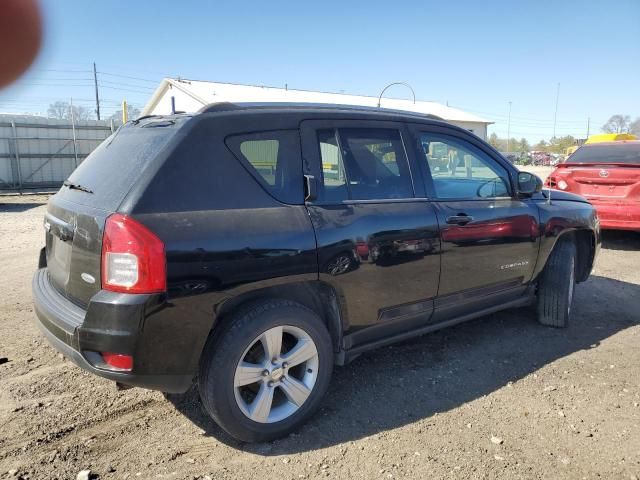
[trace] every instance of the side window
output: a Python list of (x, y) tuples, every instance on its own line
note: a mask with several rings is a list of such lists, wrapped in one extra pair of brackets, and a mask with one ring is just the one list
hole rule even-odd
[(399, 130), (388, 129), (340, 128), (340, 129), (318, 130), (318, 140), (322, 164), (323, 186), (322, 201), (335, 202), (348, 199), (357, 200), (374, 200), (412, 198), (414, 194), (407, 160)]
[(504, 168), (477, 148), (457, 138), (434, 134), (420, 134), (420, 141), (423, 154), (431, 176), (437, 198), (444, 199), (478, 199), (510, 196), (508, 173)]
[(281, 130), (229, 136), (226, 140), (227, 146), (245, 165), (250, 172), (259, 182), (263, 187), (277, 199), (285, 203), (298, 204), (303, 202), (302, 160), (300, 152), (299, 135), (297, 130)]
[(323, 180), (323, 195), (322, 200), (329, 202), (339, 202), (349, 198), (348, 193), (347, 182), (342, 157), (340, 153), (336, 131), (331, 129), (317, 131), (317, 136), (319, 145)]

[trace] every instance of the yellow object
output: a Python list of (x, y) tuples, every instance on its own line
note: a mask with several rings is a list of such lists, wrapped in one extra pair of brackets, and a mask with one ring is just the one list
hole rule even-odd
[(608, 142), (615, 141), (632, 140), (636, 140), (638, 137), (632, 134), (624, 133), (617, 133), (612, 134), (603, 134), (593, 135), (589, 137), (585, 143), (588, 144), (593, 143)]
[(128, 119), (128, 113), (127, 104), (126, 100), (123, 100), (122, 105), (122, 118), (123, 124), (127, 123)]
[(568, 156), (574, 153), (579, 147), (580, 146), (575, 145), (574, 146), (568, 147), (565, 151), (566, 156)]

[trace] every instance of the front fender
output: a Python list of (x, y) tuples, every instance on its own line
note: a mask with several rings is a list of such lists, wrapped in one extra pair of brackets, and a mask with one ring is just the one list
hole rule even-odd
[(594, 207), (586, 202), (558, 200), (552, 200), (552, 203), (542, 202), (537, 203), (540, 221), (539, 225), (540, 245), (538, 259), (533, 275), (534, 282), (544, 268), (550, 255), (559, 239), (574, 232), (589, 232), (592, 239), (590, 248), (584, 260), (589, 262), (587, 268), (583, 269), (586, 273), (579, 281), (585, 281), (590, 272), (601, 244), (599, 221)]

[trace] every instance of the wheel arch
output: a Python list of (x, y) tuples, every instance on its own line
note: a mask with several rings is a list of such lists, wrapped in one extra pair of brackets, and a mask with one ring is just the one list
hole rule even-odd
[(584, 282), (589, 276), (593, 267), (596, 249), (596, 237), (593, 231), (585, 229), (574, 230), (573, 234), (576, 245), (577, 256), (576, 269), (576, 282)]
[(540, 267), (538, 272), (536, 272), (536, 278), (543, 271), (554, 249), (563, 241), (572, 241), (576, 246), (576, 283), (584, 282), (590, 275), (595, 257), (596, 249), (596, 235), (591, 229), (584, 228), (582, 229), (569, 229), (562, 231), (555, 237), (553, 242), (546, 252), (543, 262), (539, 262)]
[(209, 335), (216, 335), (221, 331), (221, 327), (239, 310), (266, 299), (281, 299), (296, 302), (310, 309), (320, 317), (329, 332), (332, 342), (333, 349), (336, 356), (336, 363), (341, 364), (342, 352), (342, 339), (345, 323), (343, 312), (343, 306), (337, 291), (330, 285), (321, 281), (305, 281), (266, 287), (239, 294), (222, 302), (215, 307), (215, 318)]

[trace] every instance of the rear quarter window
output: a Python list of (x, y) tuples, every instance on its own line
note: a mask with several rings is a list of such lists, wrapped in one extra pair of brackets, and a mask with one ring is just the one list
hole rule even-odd
[(299, 135), (297, 130), (278, 130), (229, 136), (226, 140), (226, 145), (264, 189), (280, 202), (291, 204), (303, 204), (303, 182)]

